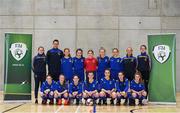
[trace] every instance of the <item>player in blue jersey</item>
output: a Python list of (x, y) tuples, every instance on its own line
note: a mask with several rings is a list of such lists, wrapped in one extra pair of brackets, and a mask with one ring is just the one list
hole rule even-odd
[(77, 104), (75, 105), (79, 105), (80, 101), (81, 103), (82, 95), (82, 83), (79, 82), (79, 77), (76, 75), (74, 75), (73, 80), (69, 85), (69, 95), (71, 103), (73, 102)]
[(134, 80), (131, 81), (130, 86), (131, 94), (131, 98), (129, 99), (130, 105), (146, 104), (147, 102), (146, 98), (147, 94), (146, 90), (145, 92), (145, 87), (143, 81), (142, 82), (142, 77), (140, 72), (136, 72), (135, 75)]
[(84, 74), (84, 62), (85, 58), (83, 56), (83, 50), (81, 49), (77, 49), (76, 51), (76, 55), (77, 56), (73, 57), (73, 73), (74, 75), (78, 75), (80, 79), (80, 82), (83, 82), (84, 80), (85, 75)]
[(97, 77), (98, 82), (100, 82), (103, 77), (104, 79), (104, 75), (105, 69), (108, 69), (109, 67), (109, 58), (110, 57), (106, 56), (106, 51), (102, 46), (99, 51), (99, 56), (97, 58), (98, 62)]
[(98, 83), (94, 78), (94, 73), (93, 72), (89, 72), (88, 75), (88, 81), (85, 81), (83, 87), (84, 85), (83, 92), (83, 97), (85, 100), (86, 102), (88, 98), (90, 98), (94, 100), (95, 103), (99, 96), (98, 93)]
[(54, 93), (56, 86), (56, 85), (55, 81), (53, 81), (51, 76), (49, 75), (47, 75), (45, 83), (44, 81), (41, 87), (40, 94), (42, 98), (42, 104), (47, 104), (47, 100), (49, 99), (50, 100), (49, 104), (51, 105), (54, 104)]
[(127, 104), (127, 101), (129, 93), (128, 94), (129, 86), (129, 82), (127, 78), (125, 78), (125, 76), (123, 72), (119, 72), (118, 75), (119, 79), (116, 81), (116, 85), (117, 97), (117, 105), (121, 104), (119, 103), (126, 104)]
[(110, 59), (110, 64), (111, 74), (111, 78), (116, 79), (114, 80), (118, 80), (118, 73), (123, 71), (122, 59), (119, 57), (119, 50), (116, 48), (115, 47), (112, 51), (112, 57)]
[(106, 69), (104, 75), (105, 73), (105, 77), (101, 79), (100, 86), (99, 100), (99, 104), (101, 105), (101, 101), (103, 100), (103, 104), (107, 105), (107, 98), (111, 98), (111, 104), (114, 104), (114, 101), (116, 97), (115, 86), (115, 82), (110, 76), (111, 74), (109, 69)]
[[(54, 92), (54, 96), (56, 99), (56, 104), (59, 105), (63, 104), (66, 105), (68, 104), (68, 85), (65, 80), (65, 76), (61, 74), (59, 77), (59, 81), (56, 82), (56, 88)], [(61, 102), (64, 100), (64, 103)]]
[(73, 73), (73, 59), (71, 57), (70, 53), (70, 49), (69, 48), (65, 48), (64, 51), (64, 56), (61, 61), (61, 66), (62, 74), (65, 76), (66, 82), (71, 82), (72, 81)]

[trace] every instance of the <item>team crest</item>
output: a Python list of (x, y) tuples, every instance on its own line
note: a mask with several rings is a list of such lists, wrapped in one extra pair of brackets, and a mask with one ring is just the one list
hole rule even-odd
[(26, 54), (27, 48), (26, 44), (22, 43), (13, 43), (12, 45), (11, 43), (11, 48), (10, 49), (11, 53), (15, 60), (16, 59), (18, 61), (20, 61), (23, 57), (24, 59), (24, 57)]
[(159, 45), (155, 46), (153, 50), (153, 54), (156, 60), (162, 64), (163, 63), (167, 61), (170, 55), (170, 50), (169, 46), (165, 45)]

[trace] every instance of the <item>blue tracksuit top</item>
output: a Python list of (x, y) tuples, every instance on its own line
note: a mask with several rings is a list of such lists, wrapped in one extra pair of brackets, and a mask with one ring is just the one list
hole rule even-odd
[(73, 76), (73, 61), (71, 57), (67, 58), (63, 57), (61, 60), (61, 67), (62, 73), (65, 77), (67, 81), (68, 80), (71, 81)]
[(140, 92), (139, 91), (145, 90), (145, 87), (143, 83), (136, 83), (135, 80), (132, 80), (130, 84), (130, 89)]
[(129, 87), (129, 83), (128, 79), (125, 78), (123, 82), (122, 82), (119, 80), (116, 81), (116, 88), (117, 92), (124, 92), (122, 91), (127, 92), (128, 92)]

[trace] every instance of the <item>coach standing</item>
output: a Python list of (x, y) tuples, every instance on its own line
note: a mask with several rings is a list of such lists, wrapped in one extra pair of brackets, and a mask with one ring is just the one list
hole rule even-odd
[(148, 91), (148, 87), (149, 79), (150, 69), (151, 65), (150, 58), (146, 51), (147, 48), (146, 45), (141, 45), (140, 47), (140, 51), (141, 51), (140, 55), (137, 56), (138, 66), (137, 67), (138, 71), (140, 71), (142, 75), (143, 81), (144, 79), (144, 83), (147, 93)]
[(58, 50), (59, 45), (59, 41), (58, 40), (54, 40), (53, 43), (53, 48), (48, 51), (46, 55), (47, 56), (46, 61), (47, 59), (48, 69), (48, 74), (50, 74), (52, 76), (53, 80), (58, 81), (59, 76), (61, 73), (61, 69), (60, 71), (61, 67), (60, 68), (61, 64), (61, 60), (63, 56), (63, 51), (59, 49)]
[(126, 50), (127, 54), (126, 55), (123, 59), (122, 63), (124, 67), (124, 71), (126, 78), (128, 78), (129, 81), (132, 81), (134, 77), (134, 75), (136, 71), (137, 65), (137, 61), (136, 57), (133, 56), (133, 49), (130, 47), (129, 46)]

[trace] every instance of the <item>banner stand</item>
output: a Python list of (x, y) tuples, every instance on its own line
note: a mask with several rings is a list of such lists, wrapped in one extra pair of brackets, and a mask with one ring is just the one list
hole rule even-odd
[(32, 47), (32, 34), (28, 34), (10, 33), (5, 33), (5, 38), (4, 57), (4, 102), (26, 102), (31, 101), (31, 71)]
[(162, 33), (158, 34), (154, 34), (148, 35), (148, 51), (151, 58), (151, 62), (152, 66), (150, 74), (149, 87), (149, 97), (148, 95), (149, 103), (152, 104), (170, 104), (175, 105), (176, 103), (176, 44), (175, 33)]

